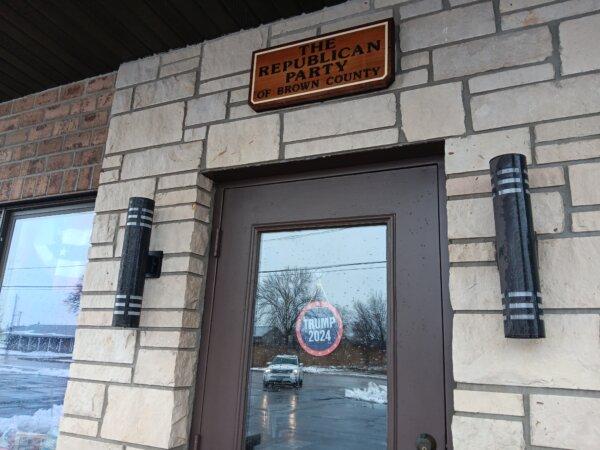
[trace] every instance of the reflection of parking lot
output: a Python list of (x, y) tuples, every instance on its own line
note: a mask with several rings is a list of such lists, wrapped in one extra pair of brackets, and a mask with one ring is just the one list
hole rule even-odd
[(61, 360), (50, 360), (44, 359), (36, 360), (21, 356), (6, 356), (0, 353), (0, 403), (0, 418), (5, 418), (17, 415), (30, 415), (39, 410), (49, 409), (53, 406), (62, 404), (67, 381), (69, 363)]
[[(247, 428), (247, 435), (260, 433), (262, 443), (255, 448), (272, 450), (289, 449), (386, 449), (386, 426), (387, 406), (345, 398), (345, 389), (358, 388), (365, 388), (371, 379), (343, 375), (317, 374), (304, 374), (304, 387), (300, 389), (286, 387), (263, 390), (261, 372), (251, 371), (251, 387), (249, 398), (251, 415), (248, 419)], [(385, 384), (385, 380), (377, 379), (377, 384)]]
[(18, 352), (0, 352), (0, 449), (51, 449), (55, 447), (64, 394), (67, 383), (69, 360), (69, 355), (47, 355), (41, 352), (22, 354)]

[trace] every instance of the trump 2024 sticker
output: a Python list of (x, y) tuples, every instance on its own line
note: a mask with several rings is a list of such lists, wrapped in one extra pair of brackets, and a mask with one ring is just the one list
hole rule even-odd
[(303, 308), (298, 317), (296, 323), (296, 337), (301, 347), (309, 354), (315, 356), (326, 356), (333, 352), (340, 344), (343, 332), (343, 325), (341, 317), (337, 309), (332, 305), (325, 301), (315, 301), (308, 304)]

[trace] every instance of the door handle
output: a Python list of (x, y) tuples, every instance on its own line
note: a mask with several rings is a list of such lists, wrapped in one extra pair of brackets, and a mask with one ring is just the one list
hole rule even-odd
[(436, 442), (434, 438), (428, 434), (424, 433), (420, 434), (416, 441), (416, 449), (419, 450), (436, 450)]
[(246, 436), (245, 443), (245, 449), (248, 450), (252, 450), (257, 446), (261, 444), (261, 435), (260, 433), (252, 435)]

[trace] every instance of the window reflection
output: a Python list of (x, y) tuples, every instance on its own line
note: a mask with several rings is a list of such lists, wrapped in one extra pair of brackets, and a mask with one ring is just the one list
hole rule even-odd
[(13, 450), (51, 450), (55, 447), (74, 339), (93, 217), (91, 210), (56, 213), (15, 215), (11, 221), (7, 256), (5, 260), (0, 295), (0, 421), (0, 449)]
[(249, 448), (264, 449), (296, 448), (339, 449), (386, 448), (387, 432), (387, 281), (386, 226), (362, 226), (356, 227), (264, 233), (261, 238), (259, 272), (255, 302), (250, 379), (247, 404), (246, 441)]

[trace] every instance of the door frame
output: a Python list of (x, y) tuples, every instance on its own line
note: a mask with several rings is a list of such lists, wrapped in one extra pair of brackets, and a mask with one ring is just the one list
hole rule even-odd
[[(212, 313), (215, 294), (215, 284), (219, 261), (219, 251), (224, 195), (226, 189), (327, 177), (342, 176), (389, 169), (397, 169), (433, 165), (437, 167), (440, 268), (440, 277), (442, 300), (443, 353), (445, 405), (446, 445), (437, 447), (452, 450), (451, 423), (453, 412), (453, 390), (455, 386), (452, 368), (452, 327), (453, 311), (450, 303), (449, 290), (449, 261), (448, 248), (445, 174), (444, 165), (444, 142), (435, 142), (404, 147), (395, 147), (338, 155), (285, 162), (274, 162), (267, 164), (230, 169), (206, 170), (201, 173), (215, 182), (215, 191), (210, 244), (199, 349), (190, 433), (189, 448), (193, 450), (201, 450), (201, 438), (200, 433), (203, 402), (205, 387), (205, 372), (208, 347), (202, 343), (207, 342), (212, 324)], [(257, 251), (253, 248), (249, 269), (250, 274), (257, 270), (254, 266)], [(374, 219), (380, 223), (389, 221), (389, 217), (376, 218), (365, 218), (365, 223), (373, 223)], [(257, 236), (265, 227), (260, 226), (253, 229), (253, 247)], [(274, 231), (278, 225), (267, 225), (265, 230)], [(279, 224), (281, 228), (288, 229), (290, 224)], [(314, 226), (324, 226), (323, 221)], [(349, 221), (357, 223), (359, 219)], [(389, 285), (394, 280), (387, 280)], [(249, 284), (247, 289), (253, 289)]]
[[(257, 289), (261, 239), (261, 233), (284, 231), (298, 231), (327, 228), (371, 226), (384, 225), (386, 229), (386, 288), (387, 321), (389, 335), (395, 335), (396, 327), (392, 322), (397, 318), (397, 304), (395, 300), (395, 294), (396, 290), (394, 249), (396, 245), (395, 223), (396, 219), (394, 213), (384, 215), (354, 216), (349, 218), (269, 223), (263, 223), (252, 226), (252, 233), (250, 255), (248, 271), (248, 279), (252, 282), (247, 285), (245, 296), (245, 305), (250, 304), (250, 308), (246, 309), (244, 317), (246, 328), (242, 345), (243, 352), (242, 359), (251, 361), (252, 353), (252, 328), (256, 305), (255, 294)], [(393, 400), (388, 405), (388, 409), (398, 408), (397, 385), (397, 345), (391, 345), (386, 348), (387, 356), (387, 386)], [(242, 411), (247, 412), (249, 388), (250, 371), (246, 371), (242, 377), (242, 382), (238, 394), (238, 402), (246, 406)], [(388, 434), (387, 438), (388, 444), (394, 444), (389, 448), (395, 448), (396, 433), (389, 432), (395, 429), (395, 415), (387, 413), (386, 417)], [(241, 423), (236, 427), (238, 435), (237, 440), (241, 442), (245, 435), (245, 424)]]

